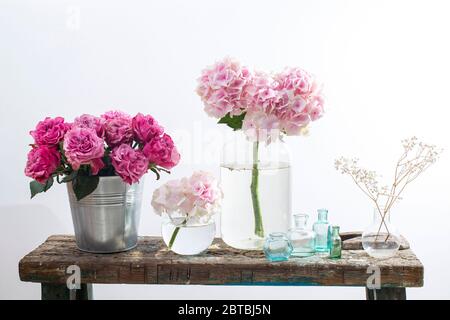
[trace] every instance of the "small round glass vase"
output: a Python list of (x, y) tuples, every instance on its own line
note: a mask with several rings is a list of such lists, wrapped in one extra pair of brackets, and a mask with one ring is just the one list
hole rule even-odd
[(395, 256), (400, 247), (400, 236), (397, 229), (390, 223), (390, 212), (381, 207), (379, 211), (376, 207), (374, 210), (372, 222), (370, 226), (366, 228), (362, 235), (362, 244), (364, 249), (371, 257), (379, 259), (386, 259)]
[(289, 258), (293, 250), (293, 248), (286, 234), (282, 232), (276, 232), (272, 233), (266, 238), (263, 250), (267, 259), (272, 262), (283, 261), (287, 261)]
[(192, 218), (193, 219), (188, 219), (184, 216), (171, 217), (167, 215), (164, 218), (162, 225), (162, 236), (165, 243), (170, 250), (180, 255), (194, 255), (199, 254), (208, 249), (208, 248), (212, 243), (214, 239), (216, 231), (215, 223), (213, 218), (209, 218), (200, 220)]

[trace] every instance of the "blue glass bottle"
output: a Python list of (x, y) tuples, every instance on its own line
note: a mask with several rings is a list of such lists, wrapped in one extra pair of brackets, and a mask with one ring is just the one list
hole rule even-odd
[(331, 235), (330, 225), (328, 221), (328, 209), (318, 209), (318, 218), (317, 222), (315, 222), (313, 226), (313, 230), (316, 235), (315, 244), (315, 248), (316, 252), (323, 253), (329, 252), (330, 248), (330, 244), (329, 242)]
[(268, 260), (273, 262), (280, 261), (284, 261), (288, 260), (293, 250), (293, 248), (289, 240), (285, 234), (281, 232), (277, 232), (275, 233), (271, 233), (267, 238), (264, 245), (264, 251), (265, 255)]

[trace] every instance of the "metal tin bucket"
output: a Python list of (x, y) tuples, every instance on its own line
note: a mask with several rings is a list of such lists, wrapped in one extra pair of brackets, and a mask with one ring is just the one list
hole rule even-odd
[(131, 185), (124, 183), (120, 177), (116, 176), (110, 177), (100, 177), (99, 183), (97, 189), (92, 193), (79, 201), (76, 198), (71, 183), (67, 183), (68, 193), (75, 233), (76, 242), (77, 246), (80, 250), (94, 253), (111, 253), (125, 251), (132, 249), (137, 245), (138, 228), (139, 224), (142, 199), (143, 179), (138, 183)]

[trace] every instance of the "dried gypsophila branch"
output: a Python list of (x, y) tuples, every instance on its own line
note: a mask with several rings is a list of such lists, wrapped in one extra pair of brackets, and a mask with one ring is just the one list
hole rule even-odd
[[(379, 187), (378, 179), (380, 176), (374, 171), (363, 168), (358, 166), (358, 159), (355, 158), (351, 159), (341, 157), (335, 160), (335, 168), (343, 174), (349, 175), (355, 183), (374, 203), (382, 219), (378, 233), (379, 233), (383, 223), (390, 237), (385, 221), (386, 216), (396, 201), (400, 200), (405, 187), (413, 181), (436, 161), (443, 149), (438, 149), (435, 145), (431, 145), (418, 141), (417, 137), (402, 140), (403, 152), (396, 164), (394, 172), (393, 182), (391, 186), (385, 186)], [(385, 202), (382, 201), (383, 197), (387, 198)]]

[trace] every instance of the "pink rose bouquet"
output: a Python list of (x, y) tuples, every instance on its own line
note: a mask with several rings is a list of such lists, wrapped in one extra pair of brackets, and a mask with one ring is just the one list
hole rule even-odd
[(166, 172), (178, 164), (180, 156), (171, 138), (157, 122), (149, 115), (138, 114), (134, 118), (120, 111), (109, 111), (99, 117), (84, 114), (76, 118), (72, 124), (66, 123), (63, 117), (47, 118), (37, 124), (36, 129), (29, 132), (34, 139), (30, 153), (29, 151), (25, 171), (25, 175), (33, 179), (30, 184), (32, 198), (38, 193), (47, 191), (53, 184), (54, 180), (60, 183), (67, 183), (71, 182), (78, 200), (88, 195), (95, 190), (101, 176), (120, 176), (124, 182), (129, 184), (138, 183), (142, 176), (149, 170), (153, 171), (159, 180), (161, 170)]
[[(202, 171), (198, 171), (193, 173), (191, 177), (186, 177), (179, 180), (172, 180), (166, 183), (154, 191), (152, 201), (152, 206), (156, 214), (160, 215), (164, 213), (170, 217), (182, 215), (183, 220), (182, 225), (193, 220), (199, 222), (209, 221), (212, 217), (220, 208), (223, 195), (217, 179), (210, 173)], [(173, 244), (179, 230), (179, 226), (175, 228), (169, 243), (169, 249)]]

